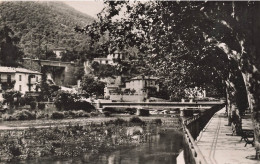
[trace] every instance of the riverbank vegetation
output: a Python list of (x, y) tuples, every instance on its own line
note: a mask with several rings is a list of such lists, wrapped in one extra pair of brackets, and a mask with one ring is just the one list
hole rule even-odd
[[(136, 146), (143, 143), (147, 142), (152, 135), (157, 135), (161, 132), (157, 127), (161, 125), (157, 123), (162, 121), (157, 120), (146, 122), (136, 117), (134, 117), (127, 121), (119, 118), (106, 122), (99, 122), (81, 125), (73, 125), (58, 127), (51, 127), (43, 129), (33, 128), (18, 130), (2, 130), (0, 133), (0, 145), (2, 149), (0, 149), (0, 162), (34, 159), (34, 158), (51, 157), (62, 158), (80, 156), (87, 157), (88, 162), (98, 154), (126, 147)], [(173, 122), (170, 126), (177, 130), (178, 125)]]

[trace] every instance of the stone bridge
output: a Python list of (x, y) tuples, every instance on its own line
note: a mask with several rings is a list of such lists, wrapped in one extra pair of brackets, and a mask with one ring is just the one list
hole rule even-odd
[(209, 102), (99, 102), (100, 108), (109, 107), (135, 107), (152, 108), (209, 108), (215, 105), (220, 105), (226, 103), (222, 101), (211, 101)]
[(163, 109), (172, 110), (181, 110), (181, 113), (183, 110), (183, 115), (186, 115), (186, 112), (193, 110), (199, 110), (208, 109), (216, 105), (222, 105), (226, 102), (221, 101), (217, 101), (211, 102), (213, 101), (209, 102), (99, 102), (96, 104), (98, 108), (104, 108), (108, 107), (117, 108), (134, 108), (152, 110), (159, 110), (157, 109), (165, 110)]

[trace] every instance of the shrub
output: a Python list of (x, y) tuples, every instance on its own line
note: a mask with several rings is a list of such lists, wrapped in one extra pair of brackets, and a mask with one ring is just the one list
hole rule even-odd
[(2, 117), (4, 121), (12, 121), (16, 119), (11, 115), (9, 114), (3, 114)]
[(63, 119), (64, 117), (64, 113), (62, 112), (54, 112), (51, 114), (51, 118), (54, 119)]
[(119, 108), (105, 107), (103, 110), (103, 112), (118, 113), (118, 114), (123, 113), (130, 113), (128, 112), (132, 110), (134, 113), (134, 108), (126, 108), (128, 109), (123, 108)]
[(145, 124), (144, 121), (143, 121), (138, 117), (133, 117), (131, 118), (130, 118), (129, 122), (133, 124), (144, 125)]
[(98, 116), (100, 114), (97, 112), (91, 112), (90, 115), (92, 117)]
[(43, 103), (38, 103), (38, 108), (41, 110), (45, 109), (45, 104)]
[(106, 107), (101, 110), (105, 113), (106, 112), (112, 113), (116, 113), (116, 109), (111, 107)]
[(123, 126), (121, 125), (127, 124), (127, 120), (126, 122), (124, 119), (118, 118), (117, 119), (108, 121), (104, 123), (107, 125), (113, 124), (114, 125), (118, 125)]
[(36, 115), (36, 119), (46, 118), (44, 117), (46, 117), (45, 113), (40, 111), (41, 112), (37, 112)]
[(83, 110), (87, 112), (89, 112), (94, 111), (92, 110), (96, 108), (88, 102), (84, 101), (76, 101), (75, 103), (74, 101), (73, 109), (76, 110)]
[(36, 114), (24, 109), (21, 111), (16, 111), (13, 113), (13, 117), (17, 120), (32, 120), (36, 119)]
[(19, 146), (14, 144), (9, 144), (11, 145), (8, 145), (7, 149), (10, 151), (8, 152), (14, 156), (18, 156), (22, 154), (22, 153)]
[(21, 106), (25, 106), (26, 105), (26, 101), (24, 97), (21, 97), (19, 100), (20, 107)]
[(60, 110), (83, 110), (87, 112), (91, 112), (91, 111), (96, 108), (89, 103), (89, 102), (84, 101), (80, 101), (80, 97), (76, 94), (72, 94), (68, 92), (60, 91), (59, 91), (54, 101), (55, 106)]
[(25, 96), (24, 99), (25, 99), (25, 103), (26, 105), (30, 105), (32, 101), (35, 101), (33, 97), (29, 96)]
[(137, 109), (135, 108), (126, 108), (125, 110), (128, 114), (133, 115), (137, 112)]
[(149, 110), (143, 109), (139, 109), (138, 115), (141, 116), (149, 116)]
[(2, 116), (3, 120), (7, 121), (20, 120), (32, 120), (36, 119), (36, 114), (24, 109), (25, 110), (19, 111), (15, 111), (12, 115), (8, 114), (3, 114)]
[(75, 111), (71, 112), (74, 113), (74, 117), (91, 117), (89, 115), (82, 110), (78, 110), (80, 111)]
[(105, 117), (110, 117), (111, 116), (111, 112), (107, 111), (104, 112)]
[(34, 110), (36, 107), (36, 102), (34, 101), (33, 100), (30, 104), (31, 109)]
[(152, 122), (153, 123), (157, 125), (161, 125), (162, 124), (162, 120), (160, 119), (153, 119)]

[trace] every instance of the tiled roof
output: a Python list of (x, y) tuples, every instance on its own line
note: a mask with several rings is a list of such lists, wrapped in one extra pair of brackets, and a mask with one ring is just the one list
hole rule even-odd
[(22, 68), (7, 67), (1, 67), (0, 65), (0, 72), (9, 73), (14, 73), (18, 72), (21, 73), (36, 74), (42, 74), (40, 72), (34, 71), (28, 69)]
[(17, 72), (16, 71), (15, 68), (11, 67), (0, 67), (0, 72), (13, 73)]

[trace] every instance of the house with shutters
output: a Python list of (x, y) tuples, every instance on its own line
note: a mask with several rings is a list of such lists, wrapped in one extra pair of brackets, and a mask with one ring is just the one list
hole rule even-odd
[(37, 84), (39, 84), (41, 80), (42, 76), (43, 75), (39, 72), (30, 70), (24, 68), (4, 67), (0, 66), (0, 92), (3, 93), (3, 91), (10, 89), (21, 92), (23, 94), (27, 93), (28, 92), (36, 92), (40, 91), (40, 89)]

